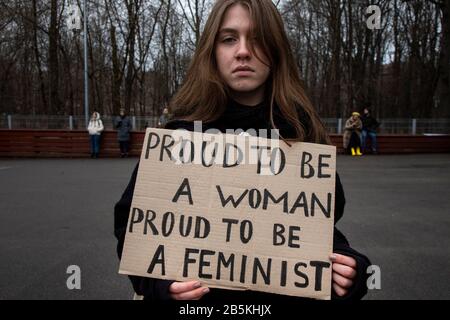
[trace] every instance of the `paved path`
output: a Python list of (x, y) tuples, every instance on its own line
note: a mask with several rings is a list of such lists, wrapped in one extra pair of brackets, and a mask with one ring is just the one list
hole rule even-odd
[[(117, 274), (118, 262), (115, 252), (115, 239), (113, 235), (113, 207), (126, 185), (137, 159), (59, 160), (0, 160), (0, 299), (129, 299), (133, 293), (126, 277)], [(339, 225), (355, 248), (367, 254), (375, 265), (380, 266), (382, 274), (382, 290), (372, 290), (366, 299), (450, 299), (450, 155), (411, 155), (407, 156), (385, 156), (354, 158), (343, 156), (338, 157), (338, 168), (346, 191), (347, 205), (345, 214)], [(81, 269), (81, 290), (68, 290), (66, 286), (66, 270), (69, 265), (78, 265)]]

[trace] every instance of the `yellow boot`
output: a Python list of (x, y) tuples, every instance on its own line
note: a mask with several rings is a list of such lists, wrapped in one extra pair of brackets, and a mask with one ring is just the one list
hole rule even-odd
[(361, 152), (360, 147), (357, 147), (356, 154), (358, 156), (362, 156), (363, 154)]
[(356, 156), (355, 148), (351, 148), (351, 150), (352, 156)]

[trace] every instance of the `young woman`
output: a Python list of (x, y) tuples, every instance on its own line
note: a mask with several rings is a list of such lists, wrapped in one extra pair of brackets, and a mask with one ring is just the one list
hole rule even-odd
[(347, 153), (353, 156), (362, 156), (361, 149), (361, 132), (363, 125), (358, 112), (353, 112), (351, 117), (346, 121), (345, 125), (345, 129), (343, 137), (343, 146)]
[(100, 142), (101, 134), (104, 129), (104, 127), (101, 119), (100, 118), (100, 114), (97, 112), (93, 112), (90, 119), (88, 126), (88, 130), (90, 138), (91, 152), (91, 158), (98, 158), (99, 154), (100, 146)]
[[(296, 66), (280, 15), (271, 0), (218, 0), (211, 13), (187, 74), (184, 84), (172, 101), (170, 105), (174, 120), (165, 125), (169, 129), (194, 129), (193, 121), (202, 121), (204, 130), (214, 128), (223, 131), (227, 129), (265, 129), (278, 128), (282, 139), (325, 144), (331, 144), (325, 129), (302, 87)], [(136, 292), (150, 300), (201, 300), (207, 302), (281, 301), (295, 300), (299, 298), (251, 291), (236, 291), (208, 288), (196, 281), (188, 282), (178, 282), (137, 277), (130, 277)], [(332, 276), (333, 299), (359, 299), (366, 294), (366, 270), (370, 263), (367, 258), (349, 247), (348, 241), (336, 228), (334, 242)], [(118, 253), (120, 258), (137, 174), (137, 166), (130, 182), (121, 199), (115, 206), (115, 234), (118, 239)], [(342, 185), (337, 175), (336, 185), (335, 222), (342, 217), (345, 201)]]

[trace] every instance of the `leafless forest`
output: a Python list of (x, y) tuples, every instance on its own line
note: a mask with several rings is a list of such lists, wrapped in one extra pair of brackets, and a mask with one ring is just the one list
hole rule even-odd
[[(377, 117), (450, 118), (450, 23), (449, 18), (450, 0), (283, 0), (275, 2), (282, 14), (305, 86), (322, 117), (345, 117), (353, 110), (370, 106)], [(117, 114), (120, 107), (126, 108), (130, 114), (138, 116), (160, 115), (163, 106), (181, 84), (212, 4), (213, 0), (87, 0), (88, 34), (89, 89), (90, 110), (97, 110), (102, 114)], [(84, 113), (83, 96), (83, 31), (71, 31), (66, 23), (69, 5), (77, 5), (83, 10), (82, 0), (0, 0), (0, 114), (23, 114), (80, 115)], [(372, 16), (365, 11), (369, 5), (377, 5), (381, 10), (381, 29), (368, 28), (367, 20)]]

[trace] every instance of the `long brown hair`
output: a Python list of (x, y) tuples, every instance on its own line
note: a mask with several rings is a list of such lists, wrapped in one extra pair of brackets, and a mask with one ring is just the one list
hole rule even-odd
[(197, 49), (192, 60), (184, 83), (170, 103), (170, 108), (175, 118), (191, 121), (200, 120), (206, 122), (217, 120), (224, 112), (228, 99), (227, 86), (220, 76), (218, 71), (215, 54), (215, 45), (226, 10), (237, 3), (247, 7), (252, 18), (252, 32), (264, 54), (268, 58), (271, 70), (266, 86), (269, 91), (270, 120), (272, 127), (276, 128), (273, 115), (274, 103), (278, 106), (282, 114), (289, 124), (295, 128), (296, 134), (295, 140), (326, 144), (331, 144), (325, 128), (302, 86), (298, 71), (281, 16), (271, 0), (217, 0), (207, 21)]

